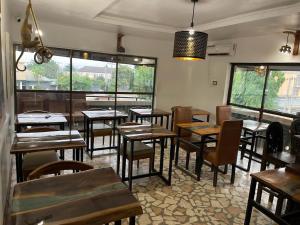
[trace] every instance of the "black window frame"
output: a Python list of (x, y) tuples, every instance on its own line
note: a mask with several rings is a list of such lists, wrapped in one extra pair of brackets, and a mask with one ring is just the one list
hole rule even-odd
[[(264, 108), (265, 99), (266, 95), (266, 91), (268, 79), (270, 75), (269, 71), (271, 66), (295, 66), (299, 67), (300, 63), (231, 63), (230, 76), (229, 86), (228, 90), (227, 101), (227, 105), (230, 105), (235, 106), (241, 108), (257, 111), (259, 114), (258, 120), (262, 122), (263, 114), (265, 113), (291, 118), (296, 118), (296, 115), (293, 114), (276, 111)], [(231, 98), (233, 83), (234, 77), (235, 67), (242, 67), (245, 66), (265, 66), (266, 68), (266, 73), (263, 91), (261, 106), (262, 107), (258, 108), (242, 105), (231, 103)]]
[[(153, 108), (155, 104), (156, 87), (158, 59), (157, 57), (142, 56), (138, 55), (120, 54), (115, 54), (99, 52), (77, 49), (62, 48), (54, 47), (48, 47), (51, 49), (59, 51), (68, 51), (70, 60), (70, 85), (69, 90), (20, 90), (17, 88), (16, 69), (14, 71), (14, 84), (15, 114), (16, 115), (18, 111), (17, 100), (17, 93), (27, 92), (44, 93), (65, 93), (69, 94), (70, 98), (70, 109), (72, 109), (72, 103), (73, 97), (71, 96), (82, 93), (89, 94), (113, 94), (115, 99), (114, 110), (118, 109), (117, 108), (117, 99), (118, 95), (122, 94), (135, 95), (147, 95), (152, 97), (151, 107)], [(73, 64), (74, 52), (93, 54), (99, 54), (116, 59), (113, 61), (111, 61), (116, 63), (116, 74), (115, 91), (104, 91), (100, 92), (92, 91), (79, 91), (73, 90), (72, 79), (72, 72), (73, 72), (72, 68)], [(118, 92), (117, 88), (118, 78), (118, 63), (126, 64), (130, 64), (128, 63), (119, 62), (119, 57), (138, 58), (153, 60), (155, 63), (151, 64), (131, 63), (130, 65), (137, 65), (141, 66), (145, 65), (150, 66), (150, 65), (154, 67), (154, 71), (153, 84), (152, 92), (126, 92), (122, 91)], [(16, 50), (21, 48), (21, 44), (14, 43), (13, 47), (14, 51), (14, 62), (16, 62)], [(72, 113), (70, 110), (70, 118)]]

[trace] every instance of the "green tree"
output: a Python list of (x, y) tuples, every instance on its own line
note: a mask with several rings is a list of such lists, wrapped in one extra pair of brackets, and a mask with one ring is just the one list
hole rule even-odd
[[(261, 106), (261, 102), (264, 88), (265, 76), (260, 75), (254, 71), (244, 71), (240, 70), (235, 72), (233, 82), (231, 98), (231, 102), (236, 104), (253, 107), (260, 108)], [(269, 77), (267, 85), (268, 89), (267, 95), (265, 103), (265, 108), (272, 109), (277, 108), (277, 98), (278, 92), (285, 79), (284, 77), (284, 73), (279, 71), (274, 71)]]
[(137, 66), (135, 67), (134, 86), (134, 91), (139, 92), (152, 92), (153, 86), (154, 69), (153, 67), (145, 66)]
[(42, 77), (46, 77), (50, 79), (52, 79), (56, 78), (61, 71), (59, 66), (54, 60), (50, 60), (48, 63), (38, 64), (37, 64), (33, 61), (31, 61), (27, 67), (32, 73), (37, 80), (38, 80)]
[[(77, 73), (73, 73), (72, 78), (72, 86), (73, 90), (82, 91), (90, 91), (92, 87), (93, 83), (93, 80), (86, 76), (81, 76), (81, 75)], [(70, 80), (70, 78), (69, 74), (60, 74), (57, 80), (57, 84), (59, 89), (69, 90)]]

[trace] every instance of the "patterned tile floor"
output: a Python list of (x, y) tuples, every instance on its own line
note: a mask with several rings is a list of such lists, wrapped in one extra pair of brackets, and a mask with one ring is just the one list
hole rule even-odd
[[(235, 185), (230, 185), (230, 174), (231, 170), (230, 167), (227, 175), (219, 173), (218, 178), (218, 185), (215, 189), (212, 184), (212, 173), (208, 166), (203, 166), (203, 171), (199, 182), (187, 175), (177, 168), (173, 167), (172, 186), (166, 186), (164, 182), (158, 177), (144, 178), (133, 181), (133, 192), (142, 204), (144, 214), (138, 217), (137, 224), (145, 225), (149, 224), (158, 225), (168, 224), (167, 225), (185, 224), (206, 225), (240, 225), (244, 223), (244, 219), (250, 182), (250, 174), (237, 169), (236, 174)], [(116, 170), (116, 154), (114, 150), (96, 151), (97, 156), (92, 160), (85, 154), (85, 162), (91, 164), (96, 168), (112, 167)], [(276, 224), (271, 220), (255, 210), (252, 215), (251, 224), (268, 225)], [(148, 171), (148, 160), (141, 160), (139, 168), (134, 165), (134, 174), (141, 174)], [(259, 164), (254, 162), (252, 166), (251, 172), (255, 172), (259, 171)], [(184, 165), (185, 153), (181, 151), (179, 164)], [(190, 163), (190, 172), (194, 169), (195, 156), (192, 156)], [(155, 166), (158, 168), (159, 160), (159, 154), (156, 154)], [(263, 202), (267, 207), (267, 196), (263, 196)], [(71, 152), (67, 152), (66, 158), (71, 158)], [(168, 160), (168, 150), (166, 150), (165, 160)], [(156, 148), (157, 152), (159, 152), (159, 148)], [(123, 223), (128, 224), (125, 220)], [(165, 163), (165, 171), (167, 169)]]

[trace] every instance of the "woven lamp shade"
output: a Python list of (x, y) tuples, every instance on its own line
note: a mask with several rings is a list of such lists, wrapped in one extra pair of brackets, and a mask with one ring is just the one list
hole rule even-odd
[(206, 51), (207, 45), (208, 35), (207, 33), (195, 31), (194, 34), (190, 34), (190, 32), (188, 31), (180, 31), (175, 33), (174, 46), (173, 57), (174, 57), (180, 60), (196, 60), (205, 59), (206, 57)]

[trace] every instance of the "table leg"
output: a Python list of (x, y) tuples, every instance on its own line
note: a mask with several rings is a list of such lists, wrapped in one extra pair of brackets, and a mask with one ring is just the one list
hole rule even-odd
[(122, 165), (122, 181), (126, 180), (125, 179), (126, 166), (126, 162), (127, 146), (127, 142), (126, 138), (123, 137), (123, 150)]
[(251, 216), (253, 207), (254, 195), (255, 197), (256, 183), (257, 183), (255, 179), (252, 178), (251, 181), (250, 189), (249, 194), (247, 206), (245, 218), (244, 225), (248, 225), (250, 224)]
[(163, 116), (161, 116), (160, 119), (160, 126), (163, 126)]
[(119, 176), (120, 164), (120, 152), (121, 148), (120, 150), (121, 146), (120, 148), (121, 144), (121, 136), (119, 132), (118, 134), (118, 139), (117, 154), (117, 173)]
[(167, 121), (166, 122), (166, 129), (169, 129), (169, 115), (166, 116)]
[(84, 137), (83, 137), (86, 142), (86, 130), (87, 132), (86, 127), (86, 117), (84, 114), (84, 123), (83, 121), (84, 125)]
[(83, 152), (83, 148), (80, 148), (81, 161), (82, 163), (84, 159)]
[(86, 150), (88, 153), (90, 149), (89, 142), (89, 138), (90, 130), (89, 121), (90, 121), (87, 117), (86, 122), (86, 130), (87, 128), (86, 137), (86, 143), (87, 145)]
[(22, 154), (20, 153), (18, 153), (14, 156), (16, 157), (16, 171), (17, 181), (18, 183), (23, 181), (22, 166)]
[(201, 171), (203, 163), (203, 152), (204, 144), (203, 142), (205, 141), (205, 137), (201, 137), (201, 140), (200, 149), (197, 150), (196, 155), (196, 166), (195, 171), (197, 175), (197, 180), (200, 181)]
[(172, 172), (172, 168), (173, 162), (172, 164), (174, 157), (174, 138), (171, 138), (170, 153), (169, 165), (168, 178), (169, 185), (171, 185)]
[(136, 124), (138, 121), (138, 117), (139, 116), (135, 115), (135, 120)]
[(134, 141), (131, 141), (130, 144), (130, 156), (128, 157), (129, 159), (129, 163), (128, 174), (129, 190), (132, 191), (132, 180), (133, 166), (134, 150)]
[(176, 167), (178, 165), (179, 153), (180, 139), (180, 135), (181, 129), (182, 128), (178, 127), (177, 132), (176, 147), (176, 151), (175, 155), (176, 154), (175, 159), (175, 163)]
[(207, 121), (208, 123), (210, 119), (210, 115), (208, 113), (207, 117)]
[(115, 225), (121, 225), (121, 220), (117, 220), (119, 221), (115, 221)]
[(159, 171), (161, 175), (163, 174), (163, 170), (164, 158), (164, 138), (161, 138), (160, 141), (161, 150), (160, 157), (160, 169)]
[(135, 225), (135, 216), (131, 217), (130, 217), (129, 221), (129, 225)]
[(90, 154), (92, 160), (93, 158), (94, 144), (94, 140), (95, 136), (94, 138), (93, 127), (93, 120), (91, 120), (91, 129), (90, 127), (91, 131), (91, 143)]
[(173, 131), (173, 123), (174, 115), (174, 111), (172, 111), (171, 118), (171, 131)]

